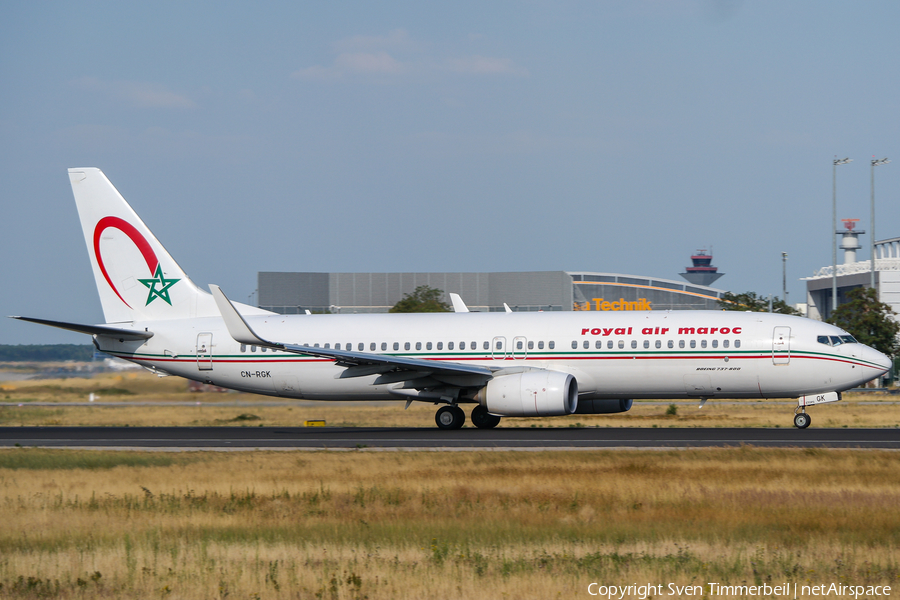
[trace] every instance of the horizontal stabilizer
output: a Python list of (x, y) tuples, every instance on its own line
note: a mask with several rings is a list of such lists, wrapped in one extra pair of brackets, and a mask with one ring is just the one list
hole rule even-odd
[(124, 340), (145, 340), (151, 338), (154, 334), (146, 330), (142, 331), (119, 328), (99, 325), (93, 325), (79, 324), (49, 320), (18, 316), (11, 316), (10, 318), (46, 325), (63, 329), (91, 335), (99, 335), (112, 337)]

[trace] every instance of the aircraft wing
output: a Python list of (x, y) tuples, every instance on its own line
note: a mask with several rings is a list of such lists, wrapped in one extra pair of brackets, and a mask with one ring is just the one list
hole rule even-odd
[(348, 367), (337, 377), (348, 378), (375, 375), (381, 375), (373, 383), (378, 384), (409, 382), (406, 387), (418, 389), (432, 387), (429, 380), (451, 386), (470, 387), (483, 385), (494, 376), (495, 370), (482, 366), (361, 352), (339, 350), (284, 343), (266, 340), (257, 335), (238, 312), (218, 286), (210, 284), (210, 289), (232, 338), (239, 343), (255, 345), (301, 354), (334, 360), (338, 366)]

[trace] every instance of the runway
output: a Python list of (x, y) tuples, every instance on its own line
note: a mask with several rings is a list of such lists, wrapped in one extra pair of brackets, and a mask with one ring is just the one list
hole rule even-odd
[(0, 447), (37, 447), (167, 449), (331, 449), (492, 450), (513, 449), (546, 450), (629, 448), (685, 448), (750, 446), (771, 447), (900, 449), (900, 429), (871, 429), (715, 428), (500, 428), (489, 430), (466, 428), (455, 431), (444, 431), (434, 428), (223, 427), (4, 427), (0, 430)]

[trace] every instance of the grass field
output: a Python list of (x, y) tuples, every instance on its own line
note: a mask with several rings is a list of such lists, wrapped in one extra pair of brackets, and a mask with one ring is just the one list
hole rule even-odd
[[(188, 393), (186, 381), (177, 377), (159, 378), (144, 371), (121, 374), (106, 374), (88, 379), (28, 380), (0, 382), (0, 426), (57, 426), (64, 425), (153, 426), (172, 425), (297, 426), (309, 419), (324, 419), (333, 426), (434, 427), (435, 406), (425, 403), (415, 403), (407, 410), (403, 410), (404, 401), (367, 403), (286, 402), (284, 406), (262, 406), (282, 399), (236, 393)], [(636, 402), (630, 412), (621, 414), (529, 419), (502, 419), (501, 426), (509, 427), (791, 427), (794, 403), (788, 400), (725, 402), (711, 400), (701, 409), (694, 403), (677, 402), (675, 415), (667, 414), (669, 407), (665, 402)], [(900, 427), (900, 406), (898, 397), (882, 394), (850, 395), (843, 402), (810, 408), (814, 427)], [(116, 402), (121, 406), (112, 407), (71, 405), (86, 402), (93, 391), (98, 402)], [(36, 402), (51, 402), (53, 406), (29, 406)], [(223, 402), (238, 404), (234, 406), (213, 406)]]
[(11, 449), (0, 452), (0, 597), (9, 598), (527, 598), (588, 597), (587, 584), (678, 583), (766, 583), (900, 585), (900, 454), (880, 451), (739, 449), (665, 452), (623, 451), (508, 453), (344, 452), (152, 453)]
[[(0, 598), (450, 598), (588, 598), (587, 585), (672, 584), (682, 585), (782, 583), (900, 585), (900, 454), (880, 451), (743, 449), (669, 451), (513, 452), (340, 452), (152, 453), (16, 449), (0, 450)], [(130, 372), (87, 379), (6, 381), (0, 385), (0, 425), (298, 425), (307, 419), (326, 419), (329, 425), (433, 427), (434, 406), (418, 404), (404, 412), (401, 403), (293, 403), (283, 406), (262, 406), (276, 399), (232, 393), (189, 393), (183, 380)], [(694, 404), (678, 403), (673, 416), (667, 403), (637, 403), (629, 414), (504, 420), (503, 426), (566, 427), (790, 427), (791, 403), (770, 402), (710, 403), (701, 410)], [(812, 409), (814, 426), (900, 427), (900, 412), (890, 396), (867, 395)], [(118, 407), (76, 406), (91, 394)]]

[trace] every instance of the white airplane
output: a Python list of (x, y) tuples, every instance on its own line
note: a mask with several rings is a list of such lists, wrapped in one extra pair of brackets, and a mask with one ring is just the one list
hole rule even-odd
[(798, 398), (793, 424), (802, 429), (810, 424), (807, 406), (841, 400), (841, 393), (887, 372), (891, 359), (832, 325), (803, 318), (775, 314), (725, 311), (536, 312), (470, 313), (461, 299), (454, 298), (455, 313), (421, 314), (282, 315), (230, 301), (215, 284), (208, 294), (192, 282), (99, 169), (74, 167), (69, 174), (106, 322), (95, 326), (24, 317), (15, 318), (90, 334), (98, 350), (137, 363), (158, 374), (173, 375), (251, 393), (318, 400), (368, 400), (403, 399), (440, 404), (435, 421), (440, 429), (458, 429), (466, 420), (461, 405), (472, 404), (471, 420), (478, 428), (493, 428), (504, 418), (628, 412), (634, 399), (698, 399), (701, 407), (707, 399)]

